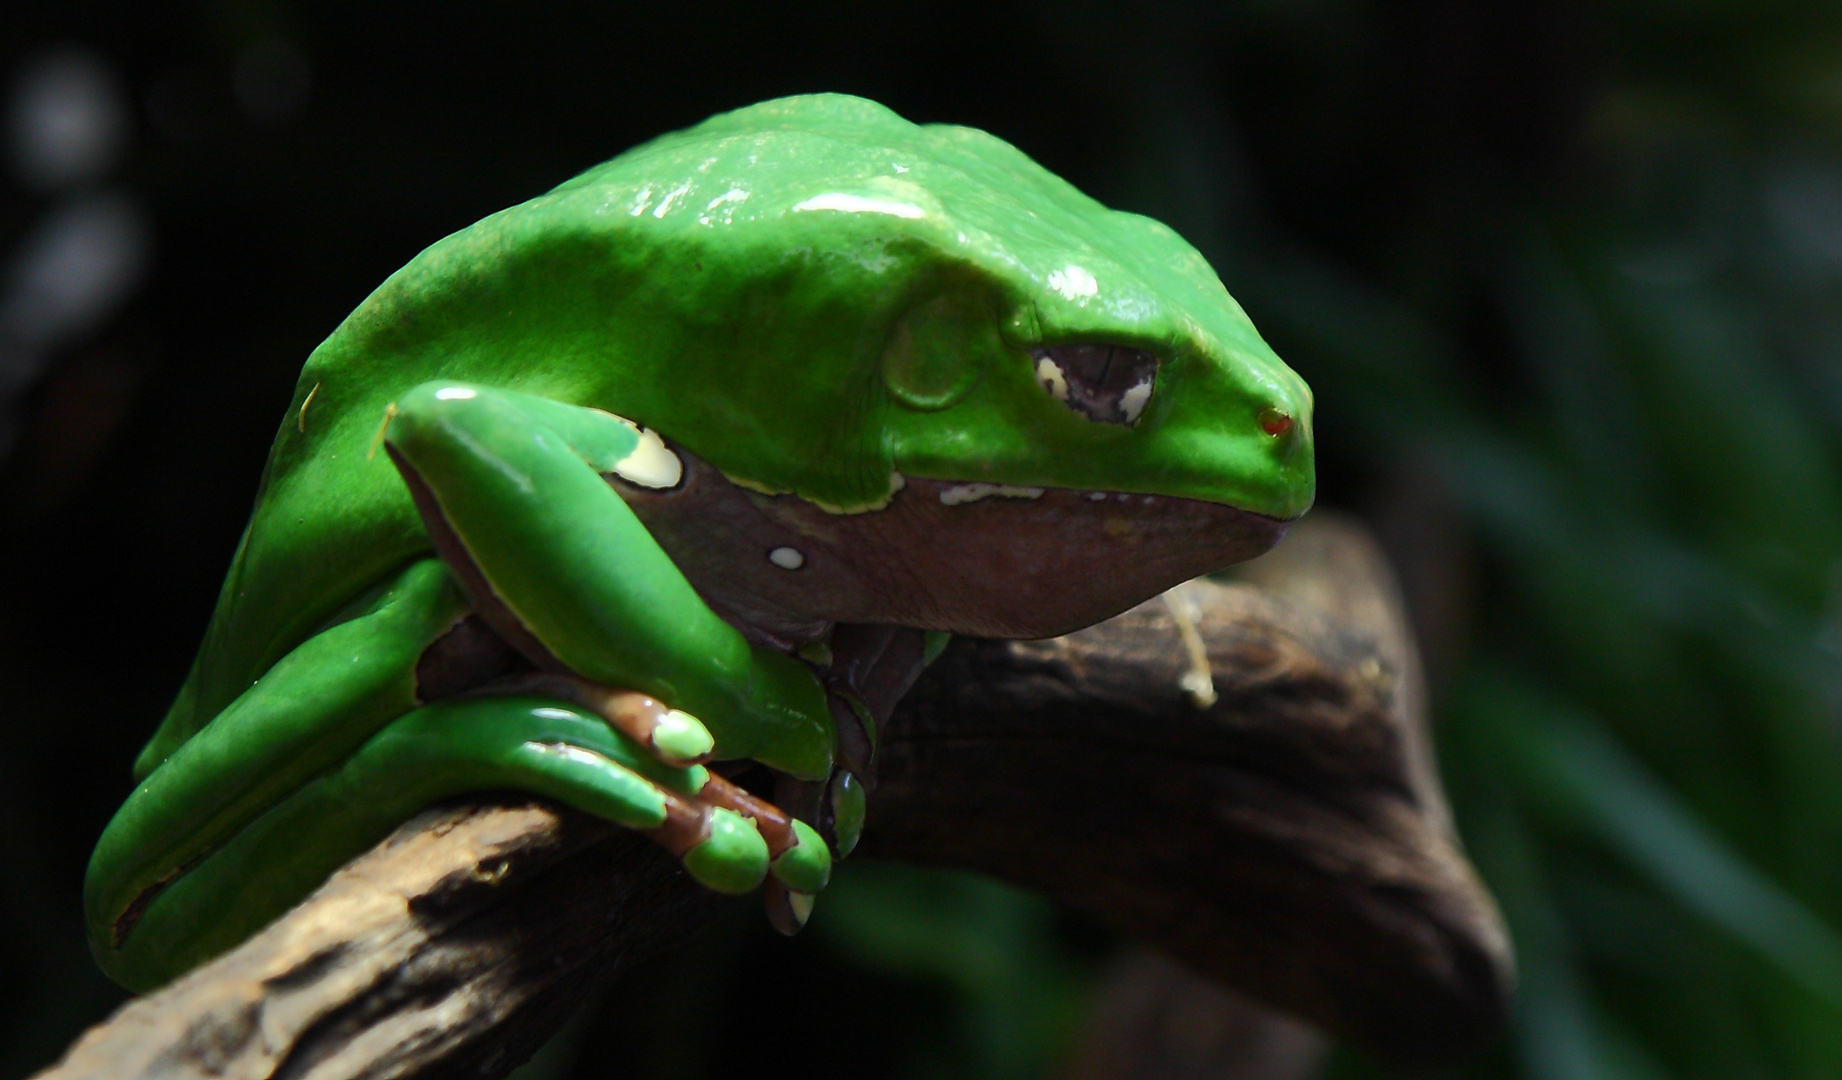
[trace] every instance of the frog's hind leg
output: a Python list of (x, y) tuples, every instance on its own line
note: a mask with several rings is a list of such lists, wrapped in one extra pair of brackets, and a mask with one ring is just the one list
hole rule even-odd
[[(85, 907), (95, 956), (111, 977), (137, 991), (152, 988), (252, 934), (317, 886), (324, 877), (434, 800), (469, 791), (511, 787), (541, 793), (651, 835), (680, 858), (695, 878), (720, 891), (750, 890), (768, 870), (811, 891), (822, 885), (830, 854), (814, 834), (803, 837), (788, 851), (762, 839), (779, 836), (773, 814), (735, 797), (700, 766), (660, 761), (659, 748), (709, 747), (709, 734), (686, 716), (675, 727), (655, 721), (648, 745), (622, 732), (621, 718), (645, 717), (647, 702), (635, 695), (573, 707), (563, 684), (518, 693), (513, 668), (529, 668), (469, 612), (443, 564), (426, 558), (353, 603), (344, 617), (305, 642), (144, 778), (100, 838), (85, 883)], [(499, 697), (470, 696), (497, 685)]]
[[(288, 794), (335, 766), (389, 723), (419, 705), (415, 675), (418, 657), (466, 614), (466, 603), (441, 562), (431, 558), (415, 562), (350, 604), (339, 617), (284, 657), (191, 737), (154, 760), (98, 840), (84, 883), (84, 909), (94, 952), (102, 967), (123, 984), (141, 988), (177, 972), (136, 960), (146, 935), (129, 936), (147, 907), (178, 878)], [(311, 832), (294, 843), (313, 843)]]
[(111, 969), (120, 979), (143, 988), (227, 950), (294, 904), (344, 863), (372, 846), (421, 809), (455, 796), (476, 791), (511, 789), (540, 794), (653, 837), (679, 858), (695, 879), (718, 892), (741, 893), (758, 887), (769, 872), (770, 852), (750, 819), (700, 796), (713, 780), (704, 766), (669, 767), (593, 713), (547, 697), (489, 696), (437, 702), (392, 721), (341, 764), (277, 803), (148, 902)]

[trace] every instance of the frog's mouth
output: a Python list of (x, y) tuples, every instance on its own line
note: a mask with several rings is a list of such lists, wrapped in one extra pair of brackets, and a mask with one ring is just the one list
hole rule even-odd
[(769, 496), (739, 488), (708, 463), (676, 447), (685, 465), (684, 481), (670, 490), (655, 490), (609, 479), (711, 607), (762, 640), (786, 646), (812, 639), (833, 623), (889, 624), (990, 637), (1033, 638), (1056, 636), (1100, 621), (1190, 578), (1260, 554), (1284, 536), (1286, 522), (1226, 505), (1179, 497), (910, 479), (883, 510), (854, 514), (831, 514), (794, 495)]

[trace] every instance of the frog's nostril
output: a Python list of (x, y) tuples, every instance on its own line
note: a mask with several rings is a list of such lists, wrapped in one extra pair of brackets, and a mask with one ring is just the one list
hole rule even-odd
[(1035, 375), (1049, 395), (1092, 421), (1134, 425), (1151, 397), (1159, 360), (1148, 351), (1110, 344), (1073, 344), (1038, 348), (1030, 351), (1036, 362)]
[(1292, 430), (1295, 423), (1289, 414), (1271, 405), (1261, 408), (1258, 419), (1261, 429), (1268, 435), (1274, 437), (1283, 436)]

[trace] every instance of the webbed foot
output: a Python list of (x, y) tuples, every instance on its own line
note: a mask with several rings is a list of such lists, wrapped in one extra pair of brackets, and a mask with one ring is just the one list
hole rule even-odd
[(830, 880), (831, 850), (818, 832), (769, 801), (702, 767), (714, 748), (714, 740), (701, 722), (644, 694), (608, 687), (573, 675), (536, 673), (496, 683), (489, 691), (493, 696), (536, 695), (568, 703), (600, 717), (614, 732), (654, 758), (659, 765), (684, 777), (677, 786), (659, 786), (664, 819), (644, 828), (655, 840), (681, 858), (688, 873), (708, 887), (724, 893), (743, 893), (767, 882), (769, 918), (785, 933), (797, 932), (812, 909), (814, 896)]

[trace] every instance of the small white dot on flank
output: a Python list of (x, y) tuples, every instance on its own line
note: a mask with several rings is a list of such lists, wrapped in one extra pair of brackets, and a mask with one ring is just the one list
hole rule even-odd
[(796, 570), (804, 566), (805, 556), (799, 551), (789, 546), (780, 546), (769, 552), (768, 557), (773, 564), (783, 569), (790, 570)]

